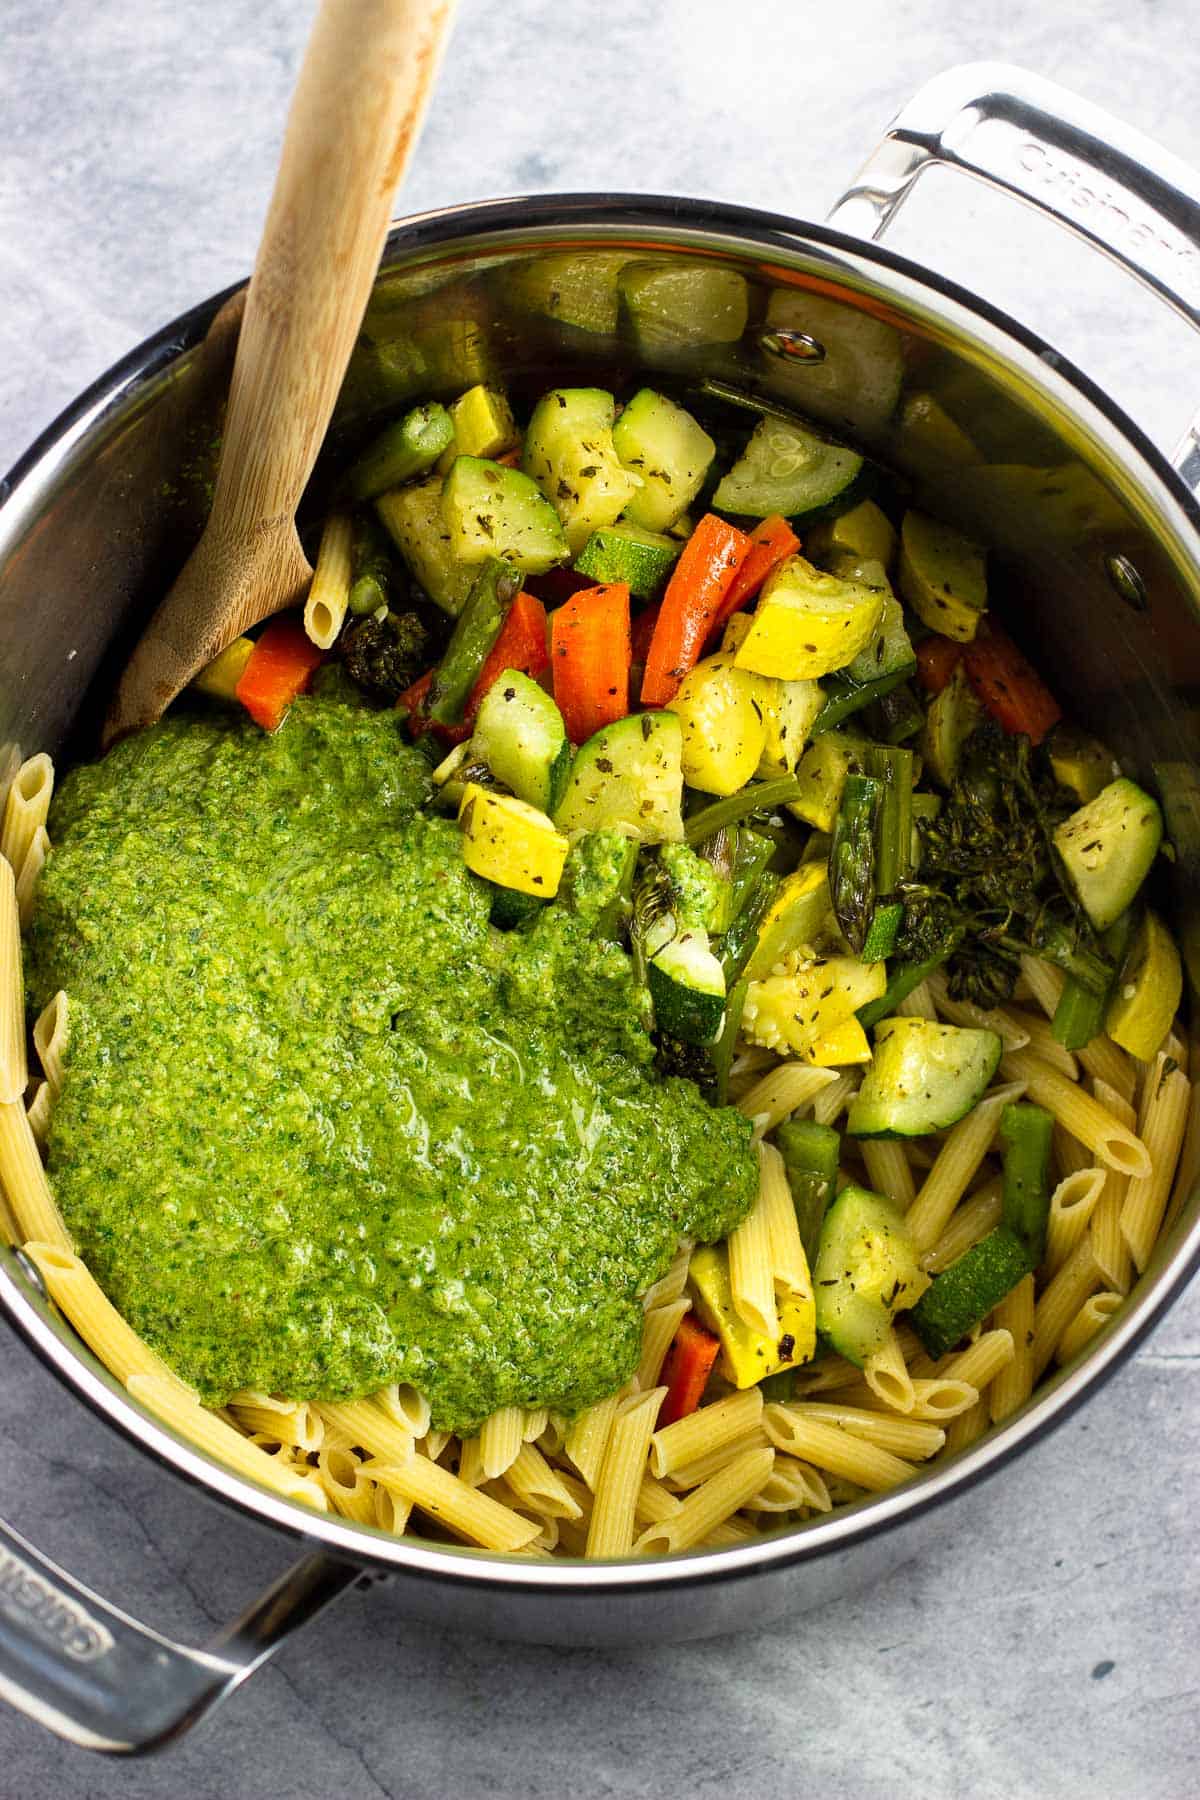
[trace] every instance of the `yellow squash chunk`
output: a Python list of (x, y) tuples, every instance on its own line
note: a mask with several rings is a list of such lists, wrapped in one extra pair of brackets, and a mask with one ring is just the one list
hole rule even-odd
[(1073, 792), (1080, 804), (1086, 804), (1092, 800), (1120, 774), (1119, 766), (1102, 743), (1085, 732), (1069, 725), (1059, 724), (1050, 734), (1046, 746), (1054, 776), (1059, 783)]
[(486, 459), (495, 458), (519, 443), (520, 436), (510, 405), (503, 393), (484, 384), (476, 384), (450, 405), (449, 410), (455, 433), (454, 440), (437, 464), (439, 473), (447, 474), (457, 456), (463, 455)]
[(866, 964), (847, 957), (808, 962), (795, 951), (776, 965), (776, 972), (763, 979), (749, 981), (742, 1019), (743, 1034), (752, 1042), (780, 1053), (807, 1057), (813, 1045), (826, 1038), (869, 1001), (880, 997), (886, 989), (885, 963)]
[(823, 573), (796, 553), (779, 565), (764, 585), (749, 631), (736, 654), (737, 667), (786, 680), (809, 680), (844, 667), (871, 641), (881, 617), (883, 595), (860, 584)]
[(511, 795), (495, 793), (470, 782), (465, 788), (458, 816), (463, 835), (463, 857), (470, 870), (500, 886), (548, 899), (557, 892), (569, 844), (566, 836), (558, 832), (544, 813)]
[(720, 648), (722, 654), (735, 655), (747, 636), (753, 622), (753, 614), (745, 610), (741, 610), (732, 615), (725, 626)]
[(1182, 997), (1182, 969), (1179, 953), (1171, 936), (1157, 915), (1148, 909), (1138, 931), (1107, 1012), (1105, 1026), (1109, 1036), (1129, 1054), (1144, 1061), (1152, 1059), (1172, 1025)]
[(852, 1016), (841, 1023), (812, 1045), (806, 1053), (804, 1060), (818, 1067), (836, 1067), (870, 1062), (872, 1053), (869, 1041), (863, 1028), (857, 1018)]
[(746, 966), (745, 974), (749, 980), (764, 980), (790, 953), (801, 952), (807, 960), (813, 957), (832, 927), (833, 917), (826, 861), (804, 863), (781, 882), (760, 924), (754, 949)]
[(862, 773), (862, 754), (865, 747), (862, 740), (841, 732), (829, 731), (818, 736), (803, 755), (795, 773), (802, 791), (797, 799), (788, 803), (790, 811), (821, 832), (831, 833), (837, 818), (844, 786), (848, 773)]
[(901, 593), (929, 629), (961, 642), (973, 640), (987, 605), (986, 561), (983, 549), (952, 528), (919, 512), (909, 510), (902, 522), (898, 585)]
[(765, 1377), (803, 1363), (814, 1355), (816, 1336), (815, 1304), (811, 1294), (778, 1296), (780, 1336), (777, 1340), (756, 1332), (741, 1319), (734, 1306), (725, 1245), (704, 1246), (693, 1253), (688, 1272), (698, 1317), (721, 1341), (720, 1371), (739, 1389), (750, 1388)]
[(767, 678), (761, 678), (766, 688), (764, 719), (766, 737), (757, 772), (760, 777), (769, 778), (792, 774), (808, 741), (812, 726), (824, 703), (825, 696), (819, 684), (813, 680), (767, 682)]
[(684, 680), (668, 708), (679, 717), (682, 733), (682, 764), (684, 780), (691, 786), (712, 795), (727, 796), (739, 791), (756, 772), (766, 743), (765, 711), (769, 687), (741, 669), (727, 656), (718, 654), (700, 661)]
[(876, 503), (868, 498), (833, 519), (820, 522), (805, 534), (805, 548), (813, 558), (825, 566), (835, 554), (857, 562), (873, 562), (886, 570), (895, 552), (897, 539), (894, 527)]
[(193, 678), (192, 686), (210, 697), (232, 703), (236, 698), (236, 689), (254, 647), (253, 642), (249, 637), (239, 636)]

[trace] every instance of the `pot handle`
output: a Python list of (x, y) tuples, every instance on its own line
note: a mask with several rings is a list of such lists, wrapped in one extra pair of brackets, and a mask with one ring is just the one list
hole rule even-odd
[[(1133, 273), (1192, 325), (1200, 329), (1200, 177), (1181, 160), (1099, 108), (1043, 78), (1015, 66), (980, 61), (952, 68), (925, 84), (894, 119), (885, 136), (828, 215), (828, 224), (860, 236), (879, 239), (925, 169), (937, 165), (966, 171), (1051, 216)], [(1176, 467), (1190, 487), (1200, 495), (1200, 415), (1176, 452)]]
[(154, 1750), (183, 1735), (256, 1670), (289, 1636), (364, 1577), (361, 1568), (317, 1552), (300, 1559), (255, 1600), (246, 1612), (205, 1650), (194, 1650), (176, 1643), (132, 1619), (74, 1579), (0, 1521), (0, 1697), (76, 1746), (117, 1754), (137, 1754)]

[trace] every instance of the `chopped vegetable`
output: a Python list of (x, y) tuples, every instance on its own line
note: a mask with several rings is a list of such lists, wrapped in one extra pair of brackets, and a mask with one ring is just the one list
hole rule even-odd
[(701, 655), (724, 596), (751, 550), (751, 539), (710, 512), (701, 519), (688, 541), (672, 574), (660, 610), (645, 667), (641, 695), (643, 705), (661, 706), (669, 702)]
[(847, 943), (856, 955), (863, 951), (875, 906), (876, 896), (876, 845), (875, 822), (882, 794), (882, 784), (868, 776), (851, 775), (846, 778), (829, 858), (829, 884), (834, 913)]
[(535, 682), (515, 669), (504, 669), (481, 699), (474, 725), (473, 749), (498, 782), (510, 788), (518, 797), (547, 814), (551, 814), (561, 798), (570, 770), (570, 749), (561, 714), (553, 699)]
[(962, 660), (963, 646), (951, 638), (932, 633), (916, 646), (917, 671), (919, 684), (924, 691), (932, 695), (940, 694), (947, 686)]
[(382, 617), (373, 615), (348, 624), (341, 637), (339, 647), (347, 672), (357, 685), (377, 699), (394, 700), (408, 689), (428, 652), (429, 633), (415, 613), (396, 614), (387, 610)]
[(1155, 799), (1124, 777), (1110, 783), (1093, 799), (1069, 815), (1054, 831), (1054, 846), (1093, 928), (1104, 931), (1134, 899), (1154, 860), (1162, 838), (1162, 813)]
[(468, 724), (472, 722), (484, 697), (504, 670), (515, 670), (532, 679), (540, 677), (550, 665), (545, 608), (539, 599), (522, 589), (514, 598), (498, 635), (484, 662), (466, 703), (464, 717)]
[(282, 615), (271, 620), (256, 641), (235, 688), (236, 698), (264, 730), (273, 731), (279, 727), (296, 697), (307, 689), (315, 671), (324, 658), (321, 650), (311, 642), (299, 621), (291, 615)]
[(710, 642), (722, 630), (729, 618), (758, 593), (768, 577), (780, 563), (800, 549), (800, 542), (785, 518), (778, 514), (773, 514), (761, 520), (750, 534), (752, 548), (737, 572), (719, 607), (709, 632)]
[(1024, 1244), (1007, 1226), (1001, 1224), (933, 1279), (933, 1283), (912, 1311), (911, 1322), (927, 1352), (938, 1359), (956, 1346), (1029, 1273), (1030, 1265)]
[(850, 1106), (846, 1130), (854, 1137), (912, 1137), (951, 1127), (974, 1108), (995, 1074), (1002, 1048), (999, 1036), (989, 1029), (950, 1026), (919, 1018), (891, 1017), (876, 1027), (874, 1060)]
[(835, 1349), (860, 1367), (885, 1341), (896, 1313), (914, 1305), (929, 1285), (930, 1278), (919, 1267), (915, 1247), (898, 1208), (887, 1198), (850, 1183), (841, 1190), (822, 1222), (813, 1274), (818, 1329)]
[(557, 892), (569, 845), (567, 837), (559, 833), (545, 814), (512, 795), (488, 791), (475, 783), (466, 784), (458, 821), (463, 834), (463, 855), (469, 869), (498, 885), (541, 898), (550, 898)]
[(578, 749), (565, 795), (556, 812), (556, 821), (563, 831), (619, 829), (647, 843), (677, 842), (683, 840), (682, 801), (682, 738), (679, 719), (671, 712), (655, 711), (621, 719), (595, 733)]
[(627, 519), (653, 532), (665, 532), (685, 511), (702, 486), (715, 453), (715, 444), (688, 411), (650, 388), (642, 388), (627, 403), (613, 429), (613, 445), (623, 465), (641, 479), (642, 484), (626, 506)]
[(701, 1247), (693, 1253), (688, 1274), (698, 1316), (721, 1340), (720, 1370), (739, 1390), (751, 1387), (767, 1376), (809, 1360), (815, 1350), (816, 1314), (812, 1297), (781, 1293), (777, 1300), (780, 1331), (777, 1339), (765, 1336), (744, 1323), (734, 1305), (725, 1244)]
[(816, 1257), (822, 1221), (835, 1192), (841, 1146), (840, 1135), (831, 1127), (812, 1120), (788, 1119), (775, 1128), (775, 1142), (782, 1156), (805, 1252), (811, 1267)]
[(237, 687), (255, 647), (254, 641), (247, 636), (238, 636), (193, 678), (192, 687), (214, 699), (232, 702), (237, 699)]
[(980, 547), (954, 529), (919, 512), (909, 511), (902, 520), (900, 557), (897, 579), (902, 594), (929, 629), (961, 642), (968, 642), (975, 636), (987, 605), (985, 555)]
[(521, 584), (521, 571), (512, 564), (494, 557), (479, 571), (433, 679), (426, 706), (429, 719), (437, 724), (456, 725), (463, 722), (467, 700), (497, 640)]
[(973, 641), (966, 645), (962, 653), (963, 666), (973, 691), (984, 708), (1009, 733), (1024, 733), (1035, 748), (1062, 716), (1061, 708), (1025, 656), (1001, 629), (985, 619), (979, 626)]
[(632, 659), (629, 588), (622, 583), (586, 590), (571, 597), (551, 615), (551, 661), (555, 696), (572, 742), (579, 743), (629, 712), (629, 675)]
[(659, 1385), (667, 1388), (657, 1419), (657, 1428), (661, 1429), (694, 1412), (699, 1406), (713, 1366), (720, 1350), (720, 1339), (690, 1315), (685, 1314), (670, 1345), (659, 1376)]
[(454, 427), (447, 409), (434, 401), (416, 407), (372, 441), (350, 469), (345, 479), (345, 491), (354, 501), (371, 499), (424, 473), (440, 458), (454, 440)]
[(1153, 1058), (1171, 1028), (1182, 998), (1183, 980), (1181, 960), (1176, 944), (1157, 914), (1147, 909), (1114, 983), (1104, 1025), (1113, 1040), (1132, 1056), (1148, 1062)]
[(770, 976), (750, 981), (743, 1018), (743, 1030), (750, 1041), (783, 1054), (805, 1055), (810, 1048), (856, 1012), (857, 1008), (884, 992), (886, 977), (884, 964), (868, 965), (845, 956), (814, 962), (793, 952), (781, 959)]
[(732, 658), (718, 654), (699, 662), (684, 679), (667, 706), (681, 720), (684, 781), (704, 793), (727, 797), (739, 792), (757, 771), (765, 749), (767, 693), (760, 679), (738, 668)]
[(1038, 1267), (1044, 1259), (1050, 1200), (1049, 1168), (1054, 1119), (1050, 1113), (1038, 1106), (1024, 1102), (1006, 1106), (1002, 1111), (999, 1132), (1003, 1153), (1003, 1187), (1002, 1220), (1025, 1247), (1030, 1269)]
[(740, 668), (788, 680), (815, 678), (844, 667), (868, 645), (881, 619), (883, 596), (879, 591), (824, 573), (796, 553), (778, 564), (763, 587), (750, 630), (736, 653)]
[(567, 543), (557, 514), (529, 475), (482, 458), (456, 457), (442, 489), (442, 507), (453, 557), (462, 564), (475, 565), (498, 557), (531, 574), (544, 572), (567, 559)]

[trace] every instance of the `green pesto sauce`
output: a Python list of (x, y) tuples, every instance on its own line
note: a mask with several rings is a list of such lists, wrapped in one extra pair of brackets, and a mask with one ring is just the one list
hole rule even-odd
[(590, 931), (587, 908), (551, 903), (528, 929), (502, 934), (489, 927), (487, 887), (464, 868), (456, 826), (420, 811), (430, 791), (425, 761), (402, 742), (395, 714), (309, 698), (268, 738), (247, 722), (171, 719), (66, 777), (50, 823), (55, 844), (41, 883), (27, 950), (27, 987), (34, 1008), (65, 987), (72, 1007), (67, 1074), (49, 1138), (49, 1175), (81, 1254), (132, 1326), (213, 1404), (242, 1386), (301, 1397), (357, 1397), (391, 1381), (411, 1381), (428, 1394), (437, 1426), (466, 1430), (504, 1403), (579, 1408), (621, 1384), (638, 1360), (642, 1293), (666, 1268), (680, 1235), (720, 1238), (748, 1210), (756, 1179), (747, 1123), (733, 1110), (709, 1108), (690, 1083), (657, 1077), (628, 956)]

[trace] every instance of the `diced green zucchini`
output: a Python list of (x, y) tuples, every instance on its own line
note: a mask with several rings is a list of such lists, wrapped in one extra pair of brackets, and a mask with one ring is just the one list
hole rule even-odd
[(1045, 741), (1045, 746), (1055, 778), (1059, 784), (1071, 790), (1082, 805), (1092, 801), (1120, 772), (1113, 756), (1101, 742), (1076, 727), (1061, 722), (1054, 727)]
[(501, 557), (528, 573), (542, 573), (568, 559), (567, 543), (558, 516), (530, 476), (482, 458), (458, 456), (445, 480), (441, 498), (453, 555), (463, 563), (480, 563), (491, 557)]
[(483, 697), (478, 710), (473, 732), (473, 747), (498, 780), (530, 804), (551, 815), (561, 799), (570, 771), (570, 747), (560, 711), (551, 696), (524, 673), (506, 668)]
[(922, 1135), (954, 1125), (974, 1108), (989, 1084), (998, 1065), (1002, 1047), (1000, 1037), (989, 1029), (953, 1027), (920, 1018), (887, 1018), (876, 1027), (874, 1059), (848, 1112), (847, 1129), (855, 1137), (906, 1137)]
[(816, 738), (804, 753), (796, 770), (796, 781), (801, 791), (789, 805), (790, 812), (823, 832), (832, 832), (837, 819), (846, 779), (849, 773), (863, 773), (864, 741), (839, 731), (829, 731)]
[(644, 486), (632, 496), (626, 509), (627, 519), (653, 532), (664, 532), (681, 516), (701, 488), (716, 450), (712, 439), (686, 410), (650, 388), (641, 388), (628, 403), (613, 427), (613, 444), (622, 465), (641, 478)]
[(1093, 928), (1104, 930), (1131, 904), (1149, 871), (1163, 837), (1162, 813), (1156, 801), (1130, 780), (1123, 777), (1111, 782), (1054, 830), (1054, 843)]
[(652, 600), (661, 592), (681, 551), (682, 545), (674, 538), (621, 521), (592, 532), (574, 564), (576, 571), (590, 577), (599, 584), (625, 583), (634, 598)]
[(806, 536), (805, 547), (811, 559), (835, 573), (846, 572), (833, 566), (834, 559), (877, 564), (884, 575), (895, 553), (897, 539), (894, 527), (878, 505), (872, 499), (865, 499), (846, 511), (816, 524)]
[(721, 1027), (726, 997), (725, 979), (721, 963), (710, 951), (707, 934), (702, 928), (695, 927), (682, 931), (651, 959), (647, 967), (647, 980), (658, 1029), (683, 1041), (703, 1045), (714, 1041)]
[(1147, 910), (1114, 985), (1104, 1022), (1108, 1035), (1128, 1053), (1146, 1062), (1152, 1059), (1172, 1025), (1182, 997), (1182, 967), (1179, 952), (1169, 932), (1154, 912)]
[(855, 432), (877, 432), (893, 414), (902, 386), (904, 367), (900, 334), (893, 325), (851, 305), (792, 287), (776, 288), (768, 301), (765, 320), (766, 331), (787, 330), (801, 333), (819, 343), (824, 354), (820, 362), (802, 358), (785, 360), (764, 350), (765, 377), (771, 392), (791, 400), (801, 411)]
[(454, 554), (442, 506), (442, 480), (438, 478), (383, 493), (375, 502), (377, 514), (405, 560), (411, 574), (432, 601), (454, 618), (462, 609), (478, 571), (476, 565), (463, 563)]
[(982, 722), (984, 714), (960, 666), (955, 669), (948, 684), (930, 701), (918, 747), (928, 774), (942, 787), (949, 789), (955, 781), (966, 741)]
[(345, 488), (350, 498), (358, 500), (371, 499), (422, 474), (434, 464), (453, 441), (454, 429), (450, 415), (444, 407), (435, 402), (428, 402), (413, 409), (369, 444), (346, 475)]
[(479, 383), (468, 390), (448, 407), (453, 429), (453, 440), (439, 462), (439, 473), (447, 474), (456, 456), (461, 455), (492, 459), (515, 447), (520, 441), (520, 434), (510, 405), (505, 395), (497, 389)]
[(721, 511), (762, 518), (777, 513), (796, 519), (830, 504), (856, 481), (864, 464), (860, 454), (826, 442), (796, 424), (767, 415), (757, 424), (741, 457), (723, 477), (713, 496), (713, 506)]
[(749, 299), (746, 281), (737, 271), (710, 264), (672, 263), (628, 262), (621, 270), (618, 284), (628, 323), (640, 348), (645, 354), (668, 352), (700, 345), (735, 343), (742, 335), (747, 324)]
[(917, 511), (908, 511), (902, 522), (898, 585), (904, 597), (929, 629), (961, 642), (973, 640), (987, 605), (986, 556), (979, 546), (954, 529)]
[(836, 1350), (860, 1367), (884, 1343), (896, 1312), (911, 1308), (929, 1285), (929, 1278), (920, 1268), (911, 1235), (906, 1231), (900, 1211), (891, 1200), (850, 1183), (840, 1192), (822, 1221), (816, 1260), (812, 1271), (818, 1329)]
[(653, 711), (627, 717), (593, 734), (578, 750), (565, 793), (554, 818), (561, 831), (621, 829), (645, 842), (679, 842), (684, 836), (682, 813), (682, 734), (679, 719), (671, 712)]
[(571, 250), (562, 252), (541, 252), (522, 261), (508, 264), (500, 272), (500, 284), (509, 303), (521, 310), (534, 312), (580, 331), (607, 337), (615, 336), (619, 315), (618, 275), (629, 259), (625, 251)]
[(937, 1276), (911, 1312), (911, 1322), (928, 1354), (937, 1359), (955, 1347), (1031, 1271), (1027, 1251), (1019, 1238), (1002, 1223)]
[(759, 923), (757, 939), (745, 968), (746, 978), (758, 981), (768, 976), (789, 952), (805, 948), (810, 956), (829, 947), (836, 939), (827, 869), (823, 864), (814, 862), (802, 865), (780, 883)]
[(595, 388), (557, 388), (544, 395), (535, 408), (525, 437), (522, 466), (558, 513), (572, 555), (578, 555), (594, 529), (614, 523), (643, 485), (640, 477), (622, 467), (612, 441), (615, 406), (611, 393)]

